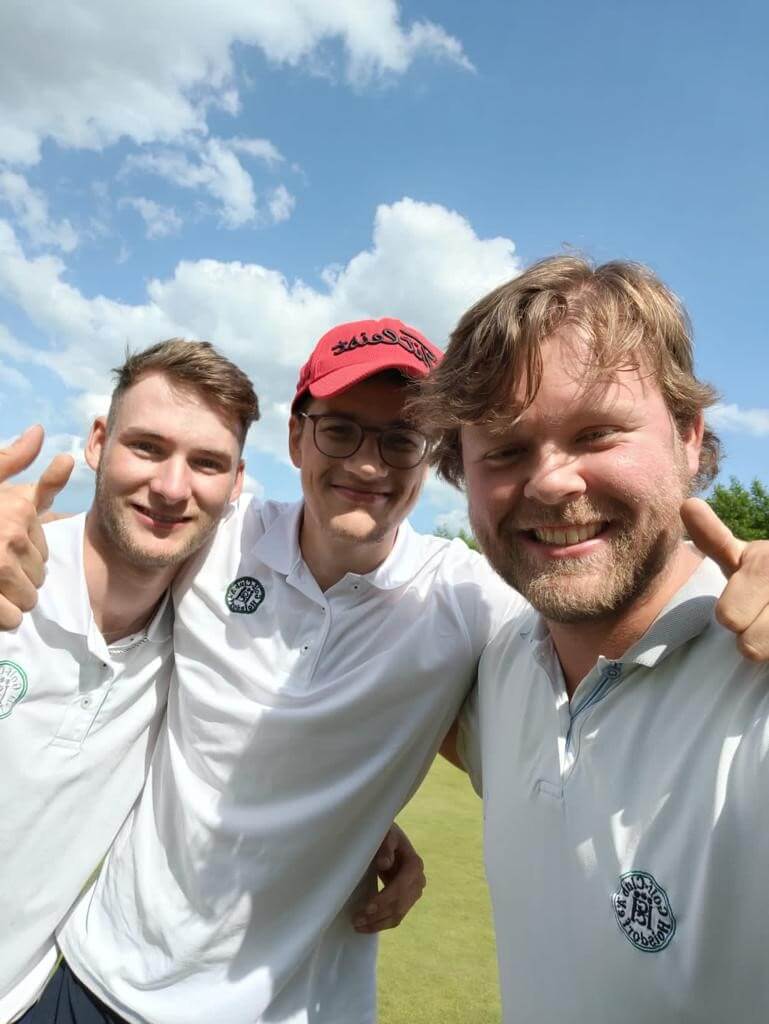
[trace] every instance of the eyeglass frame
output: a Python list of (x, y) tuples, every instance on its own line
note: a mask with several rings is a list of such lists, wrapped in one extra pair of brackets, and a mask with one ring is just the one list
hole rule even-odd
[[(390, 468), (400, 470), (407, 470), (414, 469), (423, 463), (429, 451), (430, 445), (430, 439), (420, 431), (412, 427), (385, 427), (381, 428), (364, 426), (352, 417), (339, 413), (307, 413), (299, 410), (296, 415), (312, 422), (313, 428), (313, 442), (320, 453), (329, 458), (342, 459), (350, 458), (358, 452), (364, 443), (366, 434), (376, 434), (378, 451), (382, 462)], [(360, 440), (352, 451), (344, 455), (334, 455), (324, 451), (318, 443), (316, 434), (317, 422), (323, 418), (330, 419), (339, 419), (350, 423), (360, 431)], [(417, 462), (409, 466), (395, 466), (387, 460), (382, 449), (382, 438), (384, 434), (401, 432), (405, 430), (418, 435), (424, 440), (424, 449)]]

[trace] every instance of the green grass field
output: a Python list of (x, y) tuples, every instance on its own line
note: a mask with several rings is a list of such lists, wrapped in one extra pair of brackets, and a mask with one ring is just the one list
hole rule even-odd
[(379, 963), (379, 1024), (498, 1024), (500, 1017), (496, 962), (488, 899), (484, 880), (481, 847), (482, 808), (465, 775), (439, 758), (418, 793), (398, 819), (424, 860), (429, 884), (422, 898), (399, 928), (383, 933)]

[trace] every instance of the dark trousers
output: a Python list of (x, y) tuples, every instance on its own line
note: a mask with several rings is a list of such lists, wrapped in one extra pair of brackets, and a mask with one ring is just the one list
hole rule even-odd
[(74, 974), (63, 961), (50, 979), (38, 1002), (21, 1017), (16, 1024), (126, 1024), (123, 1020), (100, 1001)]

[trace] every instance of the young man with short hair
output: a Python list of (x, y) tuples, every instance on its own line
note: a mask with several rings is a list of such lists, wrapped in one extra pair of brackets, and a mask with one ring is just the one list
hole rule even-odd
[[(0, 1020), (12, 1020), (36, 999), (58, 957), (52, 935), (110, 844), (141, 790), (165, 705), (172, 664), (172, 612), (167, 589), (182, 563), (203, 544), (240, 491), (243, 473), (242, 446), (249, 424), (258, 417), (257, 399), (247, 377), (208, 345), (172, 340), (130, 357), (120, 370), (108, 417), (96, 419), (86, 445), (86, 460), (97, 476), (93, 508), (86, 514), (51, 522), (28, 549), (15, 537), (3, 538), (23, 551), (30, 574), (40, 579), (41, 549), (50, 548), (47, 578), (36, 606), (0, 644), (0, 768), (6, 797), (0, 830), (3, 884), (0, 888)], [(27, 608), (35, 587), (25, 572), (10, 579), (10, 593)], [(48, 502), (70, 473), (71, 460), (48, 485)], [(31, 460), (43, 437), (38, 430), (22, 442)], [(15, 503), (17, 513), (26, 500), (7, 493), (3, 498)], [(34, 517), (38, 509), (29, 502), (21, 514)], [(9, 530), (9, 516), (0, 529)]]
[[(763, 1021), (769, 996), (763, 950), (766, 927), (765, 872), (769, 859), (769, 833), (765, 826), (769, 723), (769, 670), (739, 655), (733, 636), (712, 614), (726, 582), (718, 566), (684, 542), (679, 510), (695, 487), (714, 478), (719, 445), (702, 418), (715, 393), (694, 376), (689, 322), (676, 298), (649, 270), (623, 261), (594, 267), (574, 256), (543, 261), (478, 302), (458, 323), (444, 361), (429, 382), (418, 411), (442, 436), (435, 455), (442, 475), (467, 487), (472, 527), (491, 563), (534, 607), (509, 622), (482, 655), (477, 686), (460, 719), (459, 753), (485, 803), (485, 857), (494, 910), (505, 1021), (645, 1024), (649, 1021)], [(755, 584), (766, 569), (767, 543), (743, 546), (723, 532), (722, 566), (754, 573), (752, 591), (743, 571), (731, 578), (730, 611), (720, 612), (747, 655), (765, 657), (765, 596)]]

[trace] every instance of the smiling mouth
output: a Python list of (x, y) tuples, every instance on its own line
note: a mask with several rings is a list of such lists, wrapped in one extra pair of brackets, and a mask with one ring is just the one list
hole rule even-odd
[(134, 509), (144, 516), (158, 523), (166, 525), (176, 525), (190, 521), (192, 517), (186, 516), (174, 515), (161, 513), (139, 504), (133, 504)]
[(332, 484), (333, 489), (344, 491), (365, 498), (384, 498), (388, 496), (388, 492), (370, 490), (354, 486), (342, 484)]
[(529, 538), (543, 544), (552, 546), (565, 547), (576, 545), (590, 540), (604, 532), (609, 526), (608, 522), (600, 522), (582, 525), (574, 525), (558, 527), (540, 527), (529, 529), (523, 531)]

